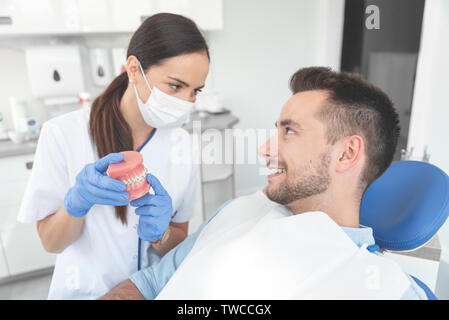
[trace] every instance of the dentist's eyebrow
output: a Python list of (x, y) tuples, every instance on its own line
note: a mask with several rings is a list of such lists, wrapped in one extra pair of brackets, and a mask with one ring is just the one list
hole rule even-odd
[(190, 87), (188, 86), (190, 85), (185, 82), (179, 79), (169, 76), (167, 77), (178, 82), (182, 84), (187, 87)]
[[(181, 80), (174, 77), (169, 76), (167, 77), (178, 82), (187, 87), (189, 87), (189, 84)], [(195, 89), (200, 89), (204, 88), (205, 85), (203, 85), (197, 88)]]

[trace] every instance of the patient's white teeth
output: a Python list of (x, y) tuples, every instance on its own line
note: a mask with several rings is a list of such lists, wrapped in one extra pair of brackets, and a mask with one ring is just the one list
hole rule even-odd
[(264, 168), (259, 168), (259, 174), (261, 175), (265, 175), (265, 176), (273, 174), (284, 173), (285, 171), (285, 169), (274, 168), (262, 167)]

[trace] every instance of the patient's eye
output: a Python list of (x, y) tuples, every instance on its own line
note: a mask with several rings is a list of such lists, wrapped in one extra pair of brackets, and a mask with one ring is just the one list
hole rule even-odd
[(286, 135), (290, 135), (295, 133), (296, 132), (291, 129), (292, 128), (286, 127), (285, 130)]

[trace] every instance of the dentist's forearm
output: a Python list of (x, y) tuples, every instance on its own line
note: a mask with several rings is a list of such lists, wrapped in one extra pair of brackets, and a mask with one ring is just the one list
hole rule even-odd
[(126, 280), (114, 288), (108, 293), (99, 299), (100, 300), (144, 300), (143, 296), (138, 289), (130, 280)]
[(68, 214), (63, 204), (57, 212), (37, 222), (37, 231), (43, 246), (46, 251), (52, 253), (59, 253), (75, 241), (81, 233), (85, 218), (76, 218)]

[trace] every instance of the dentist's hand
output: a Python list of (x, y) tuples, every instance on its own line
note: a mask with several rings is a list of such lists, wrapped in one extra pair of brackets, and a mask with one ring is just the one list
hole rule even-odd
[(148, 193), (140, 198), (134, 200), (130, 202), (130, 206), (139, 207), (134, 211), (139, 217), (138, 234), (141, 239), (147, 241), (152, 242), (160, 239), (167, 228), (170, 222), (172, 215), (172, 201), (170, 196), (162, 186), (159, 181), (155, 176), (148, 174), (147, 176), (147, 180), (153, 189), (155, 194), (153, 195)]
[(75, 185), (69, 189), (64, 199), (64, 206), (67, 212), (71, 215), (78, 218), (85, 216), (93, 205), (97, 204), (117, 206), (124, 206), (128, 204), (129, 194), (123, 190), (127, 189), (125, 183), (107, 176), (105, 172), (110, 164), (123, 161), (124, 157), (122, 153), (111, 153), (93, 163), (86, 165), (77, 176)]

